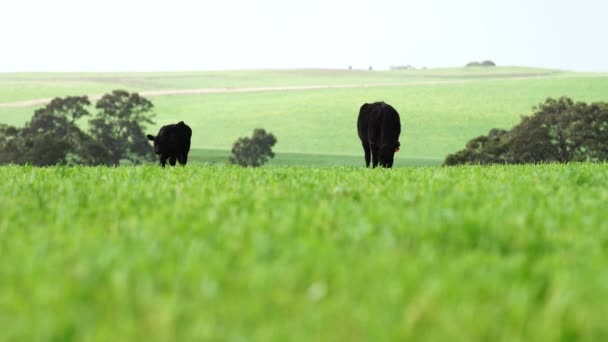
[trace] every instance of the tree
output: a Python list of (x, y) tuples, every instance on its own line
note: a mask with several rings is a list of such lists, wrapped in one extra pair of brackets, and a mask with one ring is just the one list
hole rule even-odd
[(20, 129), (16, 128), (16, 127), (4, 124), (0, 124), (0, 164), (17, 163), (20, 153), (23, 149), (20, 145), (22, 145), (22, 141), (19, 138), (20, 133)]
[(154, 105), (148, 100), (136, 93), (129, 93), (123, 90), (117, 90), (103, 96), (96, 104), (98, 111), (95, 117), (89, 121), (92, 138), (108, 152), (108, 164), (117, 165), (122, 161), (137, 163), (153, 160), (154, 154), (145, 136), (145, 125), (154, 123), (152, 110)]
[(472, 61), (468, 63), (467, 63), (466, 67), (495, 67), (496, 65), (493, 61), (489, 60), (486, 60), (482, 62), (474, 61)]
[(506, 143), (507, 139), (508, 131), (499, 129), (492, 129), (487, 136), (482, 135), (469, 141), (466, 146), (466, 149), (447, 156), (445, 163), (446, 165), (469, 164), (487, 164), (504, 163), (506, 162), (504, 154), (505, 154), (508, 148)]
[(28, 136), (25, 141), (24, 150), (20, 156), (21, 160), (21, 164), (29, 163), (36, 166), (49, 166), (59, 164), (67, 164), (67, 159), (66, 158), (68, 154), (72, 149), (73, 145), (70, 144), (69, 139), (64, 139), (55, 135), (51, 132), (44, 133)]
[(252, 137), (243, 137), (238, 139), (234, 144), (232, 150), (233, 155), (229, 160), (230, 163), (246, 167), (247, 166), (258, 167), (266, 163), (270, 158), (274, 158), (275, 155), (272, 151), (272, 147), (276, 144), (277, 140), (273, 134), (267, 132), (263, 129), (254, 129)]
[(84, 153), (79, 148), (84, 140), (90, 138), (77, 125), (77, 120), (89, 114), (87, 107), (91, 104), (86, 96), (78, 97), (55, 98), (43, 108), (36, 110), (31, 120), (26, 123), (24, 128), (20, 129), (6, 125), (0, 132), (0, 162), (22, 164), (28, 163), (38, 166), (45, 166), (57, 164), (66, 164), (68, 154), (77, 155)]
[(481, 136), (469, 141), (465, 149), (454, 154), (446, 156), (445, 165), (504, 163), (516, 164), (527, 163), (554, 162), (564, 163), (576, 161), (588, 161), (595, 162), (608, 160), (608, 103), (601, 102), (589, 104), (582, 102), (577, 102), (565, 97), (558, 99), (547, 99), (544, 103), (534, 108), (534, 115), (522, 117), (522, 121), (509, 131), (499, 130), (493, 130), (486, 136)]

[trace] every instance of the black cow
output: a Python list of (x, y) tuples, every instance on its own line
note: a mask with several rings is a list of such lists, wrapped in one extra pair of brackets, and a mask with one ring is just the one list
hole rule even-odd
[(157, 136), (147, 135), (148, 139), (154, 142), (154, 152), (160, 156), (160, 163), (162, 167), (165, 167), (168, 158), (171, 166), (175, 166), (177, 160), (182, 165), (186, 165), (191, 143), (192, 129), (182, 121), (178, 122), (180, 123), (168, 125), (161, 127)]
[(398, 151), (400, 146), (399, 137), (401, 130), (400, 118), (398, 112), (391, 106), (383, 102), (377, 102), (370, 104), (366, 103), (360, 109), (357, 125), (359, 138), (361, 139), (365, 155), (366, 166), (369, 167), (371, 158), (372, 167), (376, 167), (379, 163), (381, 167), (392, 168), (394, 157), (394, 153)]

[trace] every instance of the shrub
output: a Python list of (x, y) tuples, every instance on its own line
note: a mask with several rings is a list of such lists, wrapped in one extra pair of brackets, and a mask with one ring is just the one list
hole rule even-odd
[(252, 137), (243, 137), (238, 139), (234, 144), (232, 150), (233, 155), (229, 160), (230, 163), (245, 167), (249, 166), (254, 167), (258, 167), (266, 163), (269, 159), (274, 157), (275, 155), (272, 151), (272, 147), (276, 144), (277, 140), (273, 134), (267, 132), (263, 129), (258, 128), (254, 130)]

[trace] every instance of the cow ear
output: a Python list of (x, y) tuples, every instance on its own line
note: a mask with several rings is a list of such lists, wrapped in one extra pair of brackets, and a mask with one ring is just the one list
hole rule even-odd
[(154, 141), (155, 137), (149, 134), (147, 136), (148, 140)]

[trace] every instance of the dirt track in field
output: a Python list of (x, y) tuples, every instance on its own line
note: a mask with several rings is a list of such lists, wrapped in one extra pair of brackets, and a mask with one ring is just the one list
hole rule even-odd
[[(247, 93), (270, 92), (297, 91), (312, 90), (335, 89), (371, 88), (386, 87), (402, 87), (426, 85), (455, 84), (462, 84), (476, 81), (475, 80), (445, 80), (417, 81), (400, 83), (358, 84), (318, 85), (288, 86), (250, 87), (228, 88), (207, 88), (185, 89), (159, 90), (151, 90), (139, 91), (138, 93), (145, 97), (153, 97), (187, 95), (224, 94)], [(42, 98), (11, 102), (0, 103), (0, 108), (18, 108), (44, 105), (50, 102), (53, 98)], [(510, 77), (509, 80), (538, 78), (543, 76), (532, 76)], [(89, 95), (89, 99), (93, 101), (100, 99), (103, 95), (97, 94)]]
[[(426, 81), (422, 82), (397, 83), (377, 84), (372, 84), (368, 85), (362, 84), (323, 85), (293, 86), (255, 87), (233, 88), (208, 88), (186, 89), (160, 90), (151, 90), (137, 92), (144, 97), (153, 97), (187, 95), (224, 94), (247, 93), (270, 92), (295, 91), (333, 89), (368, 88), (387, 87), (397, 87), (423, 85), (446, 84), (451, 84), (464, 83), (467, 81)], [(38, 99), (0, 103), (0, 108), (13, 108), (28, 107), (40, 105), (44, 105), (50, 102), (53, 98), (42, 98)], [(93, 95), (89, 95), (89, 99), (94, 101), (100, 99), (102, 95), (97, 94)]]

